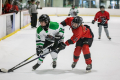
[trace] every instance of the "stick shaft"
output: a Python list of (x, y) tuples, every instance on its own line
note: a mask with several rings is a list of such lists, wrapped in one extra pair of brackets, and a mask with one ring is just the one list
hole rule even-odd
[(43, 55), (31, 60), (30, 61), (23, 64), (13, 69), (14, 70), (15, 70), (25, 65), (38, 59), (39, 58), (44, 56), (50, 53), (51, 52), (53, 52), (51, 51), (47, 53), (46, 53)]
[(37, 54), (35, 54), (31, 56), (20, 63), (10, 69), (13, 69), (23, 63), (27, 61), (32, 58), (32, 57), (36, 55)]
[[(32, 58), (32, 57), (36, 55), (37, 54), (35, 54), (31, 56), (20, 63), (13, 67), (11, 69), (13, 69), (23, 63), (27, 61)], [(45, 50), (52, 45), (53, 45), (53, 43), (51, 44), (42, 50), (44, 51)], [(10, 69), (9, 69), (9, 70), (10, 70)]]
[(85, 23), (93, 23), (91, 22), (82, 22)]
[[(23, 61), (20, 63), (8, 70), (14, 70), (18, 68), (21, 67), (29, 63), (32, 62), (32, 61), (29, 61), (29, 62), (22, 65), (21, 64), (29, 60), (29, 59), (31, 59), (33, 56), (35, 56), (36, 54), (33, 55)], [(49, 47), (55, 43), (50, 44), (50, 45), (43, 49), (43, 51), (46, 50)], [(20, 64), (21, 66), (19, 66)], [(18, 65), (19, 67), (17, 67)], [(48, 54), (48, 53), (47, 53)], [(44, 55), (43, 55), (44, 56)], [(36, 59), (35, 59), (36, 60)], [(33, 61), (34, 61), (34, 60)]]

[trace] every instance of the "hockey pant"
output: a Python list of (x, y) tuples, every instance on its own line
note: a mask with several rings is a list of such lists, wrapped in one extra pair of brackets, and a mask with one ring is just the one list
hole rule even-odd
[[(77, 44), (76, 42), (76, 47), (74, 51), (74, 54), (73, 61), (76, 62), (79, 60), (79, 57), (81, 53), (81, 50), (83, 52), (86, 64), (91, 64), (92, 63), (91, 56), (89, 48), (92, 44), (93, 40), (93, 38), (87, 38), (83, 39), (78, 40)], [(87, 43), (84, 43), (85, 42)]]
[[(49, 49), (47, 49), (42, 54), (39, 55), (42, 56), (38, 59), (38, 64), (41, 64), (47, 55), (49, 54), (46, 54), (47, 53), (49, 52)], [(55, 52), (51, 52), (50, 54), (51, 54), (51, 57), (52, 57), (53, 61), (56, 61), (57, 60), (57, 55), (59, 54)], [(46, 55), (44, 55), (45, 53)], [(44, 56), (43, 55), (44, 55)]]
[(103, 26), (104, 26), (104, 30), (105, 32), (107, 37), (109, 37), (108, 25), (106, 24), (104, 25), (98, 24), (99, 30), (98, 28), (99, 33), (99, 37), (101, 37), (102, 27)]

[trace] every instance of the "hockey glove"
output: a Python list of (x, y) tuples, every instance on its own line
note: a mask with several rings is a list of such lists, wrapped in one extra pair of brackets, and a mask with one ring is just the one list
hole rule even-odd
[(40, 46), (37, 46), (36, 51), (37, 56), (38, 56), (43, 53), (42, 49), (44, 48)]
[(59, 42), (57, 49), (56, 48), (54, 52), (59, 53), (59, 51), (63, 50), (63, 48), (64, 50), (66, 46), (62, 41), (60, 44)]
[(63, 38), (62, 37), (58, 35), (55, 36), (55, 41), (53, 47), (52, 45), (51, 50), (55, 50), (58, 46), (59, 40)]
[(66, 44), (62, 42), (60, 43), (59, 43), (58, 47), (61, 51), (62, 50), (66, 48)]
[(95, 20), (92, 20), (92, 24), (96, 23), (95, 22)]

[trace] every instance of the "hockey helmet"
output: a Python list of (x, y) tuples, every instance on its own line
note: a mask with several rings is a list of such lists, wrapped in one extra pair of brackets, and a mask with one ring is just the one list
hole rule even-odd
[[(76, 16), (75, 18), (74, 16), (74, 20), (73, 18), (71, 25), (72, 23), (72, 28), (75, 29), (79, 27), (82, 23), (83, 21), (82, 17)], [(77, 27), (73, 26), (74, 23), (77, 23)]]

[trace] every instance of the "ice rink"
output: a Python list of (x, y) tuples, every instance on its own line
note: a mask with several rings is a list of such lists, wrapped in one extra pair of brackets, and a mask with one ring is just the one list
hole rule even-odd
[[(92, 46), (90, 49), (91, 52), (92, 62), (93, 67), (91, 72), (90, 73), (86, 73), (86, 66), (85, 61), (83, 55), (83, 53), (81, 53), (80, 58), (75, 68), (72, 71), (71, 65), (73, 61), (73, 54), (75, 46), (75, 44), (73, 45), (67, 46), (65, 50), (61, 51), (58, 56), (57, 64), (57, 68), (53, 70), (52, 65), (52, 59), (49, 53), (43, 62), (43, 63), (36, 71), (32, 71), (32, 67), (35, 63), (36, 65), (37, 60), (22, 67), (18, 69), (13, 72), (9, 73), (0, 73), (0, 80), (120, 80), (120, 17), (111, 17), (109, 21), (109, 27), (108, 29), (109, 31), (111, 39), (112, 37), (111, 41), (107, 39), (106, 35), (104, 31), (104, 27), (102, 30), (102, 35), (101, 40), (98, 40), (98, 32), (97, 21), (95, 24), (87, 23), (86, 24), (90, 25), (93, 32), (95, 36), (94, 39)], [(33, 28), (33, 30), (30, 26), (24, 29), (23, 29), (12, 36), (4, 40), (0, 41), (0, 68), (10, 69), (11, 68), (22, 61), (34, 54), (35, 54), (36, 50), (36, 40), (35, 42), (36, 36), (36, 28)], [(65, 16), (58, 16), (60, 17), (55, 16), (51, 16), (51, 21), (59, 22), (59, 23), (65, 19), (67, 17)], [(71, 37), (72, 35), (71, 28), (70, 31), (68, 25), (65, 29), (65, 41)], [(82, 16), (85, 23), (86, 22), (90, 22), (92, 21), (94, 17), (92, 16)], [(38, 57), (36, 56), (31, 59)]]

